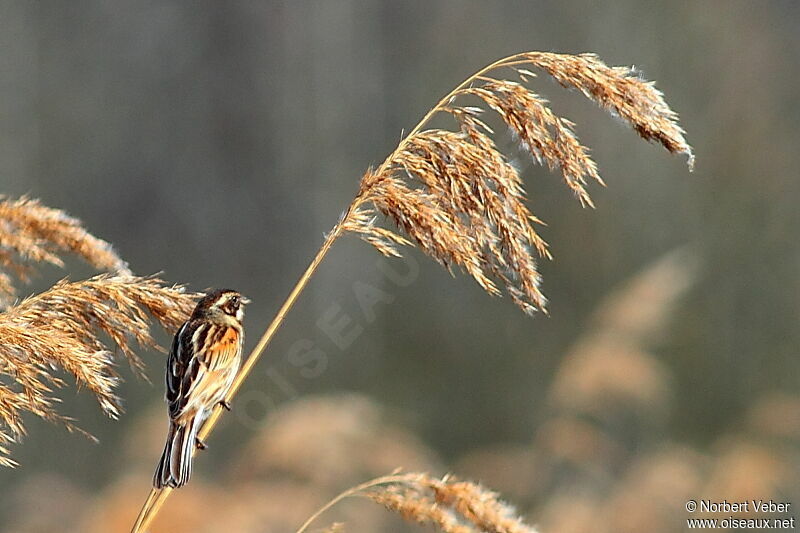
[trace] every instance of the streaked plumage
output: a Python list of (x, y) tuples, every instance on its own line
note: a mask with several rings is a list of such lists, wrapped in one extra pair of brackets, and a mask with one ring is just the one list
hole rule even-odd
[(242, 324), (244, 305), (250, 301), (233, 290), (218, 290), (208, 294), (199, 302), (190, 318), (176, 333), (167, 362), (166, 381), (166, 399), (169, 411), (170, 425), (165, 448), (155, 473), (153, 483), (156, 488), (182, 486), (191, 478), (192, 454), (194, 446), (204, 446), (197, 438), (197, 434), (215, 406), (223, 401), (240, 366), (244, 334)]

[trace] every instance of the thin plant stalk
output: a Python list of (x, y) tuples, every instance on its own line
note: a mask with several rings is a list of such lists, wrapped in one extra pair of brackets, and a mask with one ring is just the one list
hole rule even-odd
[(346, 498), (354, 496), (359, 494), (366, 490), (377, 486), (401, 482), (408, 477), (404, 474), (397, 473), (376, 478), (353, 487), (339, 494), (320, 508), (305, 521), (295, 533), (304, 533), (308, 528), (316, 519), (338, 503)]

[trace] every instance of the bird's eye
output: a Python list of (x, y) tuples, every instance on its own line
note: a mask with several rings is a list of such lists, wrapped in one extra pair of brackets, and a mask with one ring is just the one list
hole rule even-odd
[(239, 296), (234, 296), (231, 298), (231, 302), (234, 306), (238, 306), (240, 302), (240, 300)]

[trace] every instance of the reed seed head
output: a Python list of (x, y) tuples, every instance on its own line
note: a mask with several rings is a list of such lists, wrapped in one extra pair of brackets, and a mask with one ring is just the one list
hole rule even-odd
[(80, 221), (59, 210), (42, 205), (38, 200), (23, 197), (14, 201), (0, 195), (0, 308), (5, 307), (13, 302), (16, 293), (13, 283), (14, 277), (21, 281), (27, 281), (33, 272), (31, 262), (45, 262), (59, 266), (63, 266), (62, 254), (72, 253), (98, 269), (125, 274), (131, 274), (126, 263), (118, 256), (109, 243), (90, 234), (83, 227)]
[(375, 479), (345, 491), (332, 500), (310, 518), (296, 533), (304, 533), (313, 520), (337, 502), (346, 497), (362, 495), (413, 522), (423, 525), (431, 525), (446, 533), (536, 533), (535, 529), (525, 523), (510, 505), (500, 500), (497, 494), (473, 482), (461, 481), (449, 476), (439, 479), (424, 473), (396, 473)]
[[(341, 220), (339, 230), (356, 233), (387, 256), (400, 256), (398, 246), (414, 243), (446, 268), (460, 267), (491, 295), (499, 295), (501, 286), (526, 314), (545, 309), (546, 300), (540, 289), (540, 278), (535, 255), (550, 258), (547, 245), (534, 228), (540, 222), (528, 209), (521, 175), (495, 143), (492, 130), (480, 119), (487, 109), (495, 111), (519, 141), (521, 149), (552, 170), (560, 169), (565, 182), (583, 205), (594, 205), (585, 187), (590, 180), (603, 184), (594, 162), (573, 131), (573, 123), (553, 112), (546, 101), (525, 86), (534, 74), (526, 68), (541, 68), (564, 86), (575, 88), (604, 108), (628, 122), (642, 138), (662, 144), (670, 152), (688, 154), (691, 167), (692, 153), (677, 122), (677, 117), (652, 84), (639, 78), (632, 69), (606, 66), (595, 56), (530, 52), (507, 57), (478, 72), (448, 94), (399, 145), (377, 169), (368, 171), (362, 178), (359, 193)], [(432, 115), (448, 113), (458, 125), (458, 130), (424, 129)], [(501, 69), (513, 69), (522, 81), (518, 82), (492, 76)], [(468, 97), (479, 100), (480, 106), (461, 105), (457, 103)], [(393, 222), (394, 228), (380, 226), (378, 214)]]
[(53, 394), (55, 388), (63, 387), (65, 383), (56, 373), (62, 371), (72, 376), (79, 387), (85, 387), (94, 394), (104, 412), (115, 419), (122, 409), (115, 391), (119, 378), (114, 368), (114, 354), (105, 336), (124, 354), (136, 372), (141, 374), (143, 363), (134, 350), (134, 344), (148, 349), (157, 346), (150, 332), (151, 317), (171, 332), (191, 314), (196, 296), (179, 286), (167, 286), (159, 278), (103, 274), (84, 281), (76, 282), (61, 281), (43, 293), (27, 298), (0, 314), (0, 379), (0, 464), (14, 466), (4, 445), (17, 440), (26, 432), (20, 415), (26, 411), (45, 419), (61, 423), (71, 430), (78, 430), (71, 419), (58, 413), (55, 408), (58, 400)]

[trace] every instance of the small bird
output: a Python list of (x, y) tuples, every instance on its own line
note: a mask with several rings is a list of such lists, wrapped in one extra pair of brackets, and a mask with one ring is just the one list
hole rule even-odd
[(166, 378), (166, 401), (168, 405), (170, 424), (166, 444), (153, 480), (154, 487), (159, 489), (165, 487), (178, 488), (187, 483), (191, 475), (193, 447), (205, 449), (206, 445), (197, 436), (200, 429), (217, 404), (231, 410), (225, 399), (240, 365), (244, 335), (242, 323), (244, 315), (244, 306), (251, 302), (236, 291), (226, 289), (210, 292), (199, 301), (191, 316), (181, 327), (175, 335), (167, 361)]

